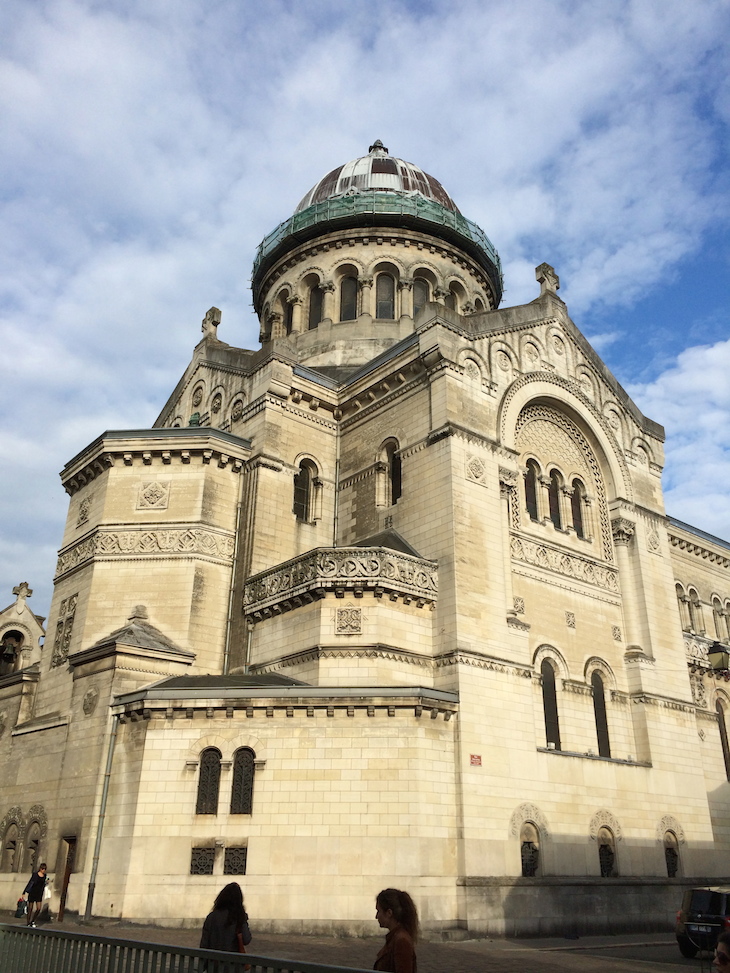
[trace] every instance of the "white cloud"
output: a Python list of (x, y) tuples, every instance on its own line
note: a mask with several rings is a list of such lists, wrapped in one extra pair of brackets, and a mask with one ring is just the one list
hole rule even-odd
[[(577, 4), (564, 0), (462, 0), (450, 4), (325, 0), (311, 3), (179, 0), (172, 6), (162, 0), (7, 0), (0, 12), (0, 269), (0, 341), (10, 366), (0, 456), (14, 474), (0, 479), (0, 529), (6, 555), (0, 559), (0, 594), (23, 578), (36, 587), (36, 611), (48, 602), (52, 549), (59, 543), (66, 502), (55, 475), (67, 459), (105, 428), (150, 425), (188, 361), (205, 310), (214, 303), (223, 309), (222, 339), (255, 347), (258, 328), (251, 313), (248, 280), (255, 247), (327, 170), (359, 154), (380, 136), (393, 153), (420, 164), (443, 182), (465, 214), (483, 226), (504, 257), (509, 304), (530, 300), (538, 293), (533, 267), (545, 260), (556, 266), (573, 317), (604, 303), (630, 302), (700, 244), (705, 228), (727, 213), (718, 173), (723, 144), (718, 127), (727, 116), (730, 9), (723, 0)], [(649, 414), (666, 423), (661, 400)]]

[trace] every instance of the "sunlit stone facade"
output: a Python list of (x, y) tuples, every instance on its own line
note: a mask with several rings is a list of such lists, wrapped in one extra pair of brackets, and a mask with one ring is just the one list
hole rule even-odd
[(0, 681), (0, 827), (3, 906), (12, 906), (34, 854), (49, 862), (56, 907), (148, 921), (198, 923), (223, 883), (239, 879), (257, 929), (373, 932), (373, 897), (383, 886), (407, 887), (419, 905), (425, 928), (477, 935), (667, 926), (685, 885), (728, 875), (728, 651), (730, 647), (730, 546), (665, 516), (662, 497), (663, 429), (639, 411), (570, 319), (551, 266), (538, 266), (535, 300), (502, 310), (500, 260), (484, 233), (463, 217), (438, 182), (374, 144), (368, 155), (328, 174), (258, 249), (252, 282), (263, 344), (251, 352), (219, 339), (220, 311), (211, 308), (189, 366), (152, 428), (104, 433), (67, 464), (61, 476), (70, 501), (44, 647), (38, 649), (41, 622), (26, 607), (27, 585), (0, 618), (7, 659)]

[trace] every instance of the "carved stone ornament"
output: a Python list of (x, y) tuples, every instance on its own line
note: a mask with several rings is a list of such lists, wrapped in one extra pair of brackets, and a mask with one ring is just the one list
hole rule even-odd
[(241, 400), (237, 400), (233, 405), (231, 413), (231, 418), (233, 422), (238, 421), (242, 418), (243, 412), (243, 403)]
[(479, 382), (481, 379), (481, 372), (479, 367), (473, 359), (467, 359), (464, 363), (464, 374), (467, 379), (474, 382)]
[(89, 518), (89, 513), (92, 497), (89, 495), (82, 500), (80, 504), (76, 526), (80, 526), (87, 522)]
[(707, 704), (707, 694), (702, 675), (695, 674), (690, 678), (693, 700), (696, 705), (705, 708)]
[(467, 455), (466, 462), (466, 478), (481, 485), (486, 485), (486, 470), (484, 462), (480, 457), (472, 455)]
[(516, 837), (520, 835), (523, 825), (528, 822), (533, 823), (537, 828), (540, 834), (541, 838), (545, 839), (549, 837), (549, 832), (546, 817), (539, 807), (531, 803), (524, 803), (517, 807), (510, 818), (509, 832), (511, 836)]
[(605, 809), (601, 809), (592, 816), (589, 826), (589, 836), (592, 841), (596, 841), (599, 832), (601, 828), (605, 827), (611, 830), (617, 842), (622, 840), (622, 833), (620, 825), (614, 815), (609, 811)]
[(657, 554), (661, 552), (660, 538), (656, 528), (652, 527), (647, 534), (647, 545), (649, 552)]
[(524, 348), (524, 355), (527, 360), (533, 365), (539, 360), (539, 353), (538, 349), (535, 345), (531, 343), (527, 343)]
[(335, 632), (339, 635), (346, 635), (361, 634), (362, 630), (362, 609), (355, 607), (348, 606), (336, 609), (335, 616)]
[(203, 391), (202, 387), (197, 387), (194, 391), (192, 397), (192, 403), (193, 407), (198, 407), (202, 401), (203, 395)]
[(158, 510), (167, 509), (169, 502), (170, 485), (169, 481), (147, 481), (142, 483), (139, 490), (136, 509), (154, 509)]
[(100, 530), (62, 553), (57, 560), (56, 578), (79, 565), (97, 558), (122, 558), (159, 557), (163, 555), (201, 555), (228, 562), (232, 559), (234, 547), (232, 536), (201, 528), (176, 527), (163, 529), (110, 531)]
[(615, 624), (612, 628), (612, 637), (614, 641), (621, 642), (622, 640), (622, 635), (621, 628)]
[(503, 467), (499, 467), (499, 483), (509, 488), (516, 488), (518, 483), (518, 475), (517, 471), (511, 470)]
[(18, 837), (22, 839), (25, 835), (26, 821), (21, 807), (16, 805), (11, 807), (0, 822), (0, 836), (4, 836), (10, 826), (15, 825), (18, 830)]
[(552, 266), (544, 262), (535, 268), (535, 272), (536, 280), (541, 284), (541, 296), (548, 292), (554, 293), (559, 289), (560, 285), (559, 278)]
[(656, 837), (658, 841), (663, 842), (667, 831), (674, 833), (679, 844), (685, 844), (686, 840), (685, 834), (682, 827), (675, 817), (671, 815), (664, 815), (661, 819), (656, 828)]
[(83, 711), (86, 716), (88, 716), (92, 714), (96, 708), (99, 697), (99, 692), (95, 687), (91, 687), (85, 694), (83, 698), (82, 705)]
[(496, 364), (501, 370), (506, 372), (510, 370), (511, 364), (510, 358), (505, 352), (500, 350), (496, 355)]
[(51, 661), (51, 668), (64, 664), (68, 657), (75, 616), (75, 611), (78, 600), (78, 592), (67, 598), (63, 599), (60, 606), (56, 626), (56, 630)]
[(560, 356), (565, 355), (565, 346), (563, 340), (557, 335), (553, 335), (552, 342), (554, 351)]
[(47, 838), (48, 826), (47, 816), (43, 805), (37, 804), (30, 807), (27, 816), (27, 821), (29, 826), (35, 823), (38, 825), (40, 834), (39, 836), (41, 840)]
[(634, 535), (635, 531), (635, 524), (622, 516), (613, 520), (611, 524), (613, 539), (616, 544), (628, 544)]
[(576, 628), (576, 620), (575, 613), (570, 611), (565, 611), (565, 618), (567, 627), (574, 629)]
[(513, 600), (513, 609), (516, 614), (525, 614), (525, 600), (521, 597), (515, 596)]
[(213, 397), (211, 404), (211, 410), (214, 414), (218, 414), (220, 412), (222, 405), (222, 398), (221, 393), (216, 393)]
[(592, 585), (618, 593), (617, 569), (599, 564), (544, 544), (538, 544), (514, 535), (511, 540), (511, 554), (513, 559), (552, 571), (563, 576), (571, 577)]

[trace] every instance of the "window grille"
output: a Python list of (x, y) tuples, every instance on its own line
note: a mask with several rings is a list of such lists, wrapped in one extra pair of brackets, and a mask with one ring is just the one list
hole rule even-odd
[(357, 279), (351, 276), (347, 276), (342, 279), (340, 291), (340, 321), (347, 321), (356, 319), (357, 315)]
[(196, 807), (196, 814), (217, 814), (220, 779), (220, 770), (221, 752), (214, 748), (208, 748), (201, 753), (198, 789)]
[(306, 522), (311, 520), (312, 471), (310, 467), (306, 462), (301, 462), (298, 472), (294, 476), (293, 505), (293, 510), (298, 520)]
[(247, 846), (240, 847), (228, 847), (225, 849), (224, 862), (224, 874), (229, 875), (241, 875), (246, 874), (247, 856)]
[(191, 855), (190, 875), (212, 875), (213, 873), (215, 854), (215, 848), (211, 847), (193, 847)]
[(230, 814), (252, 814), (252, 807), (254, 776), (255, 770), (254, 766), (255, 754), (250, 748), (242, 748), (237, 750), (234, 756), (233, 778), (230, 808)]
[(677, 877), (679, 869), (679, 861), (678, 844), (676, 836), (671, 832), (666, 832), (664, 838), (664, 849), (667, 874), (669, 878)]

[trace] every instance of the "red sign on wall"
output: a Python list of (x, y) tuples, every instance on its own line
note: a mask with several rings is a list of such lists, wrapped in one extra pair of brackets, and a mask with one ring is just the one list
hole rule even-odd
[(482, 759), (481, 755), (475, 754), (470, 754), (470, 766), (482, 766)]

